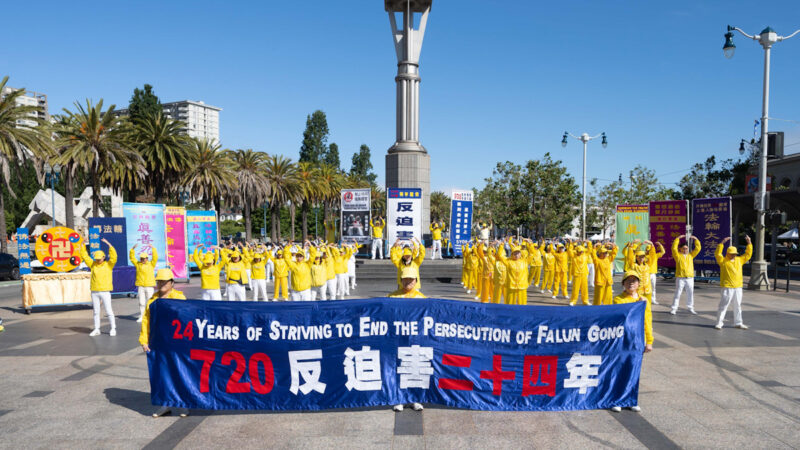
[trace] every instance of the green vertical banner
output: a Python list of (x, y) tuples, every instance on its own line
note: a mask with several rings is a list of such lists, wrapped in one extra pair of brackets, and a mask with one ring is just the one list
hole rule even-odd
[(617, 255), (614, 266), (614, 271), (621, 272), (624, 268), (624, 256), (622, 250), (627, 243), (636, 239), (643, 240), (649, 239), (649, 204), (641, 205), (617, 205), (616, 210), (616, 224), (615, 243), (620, 250)]

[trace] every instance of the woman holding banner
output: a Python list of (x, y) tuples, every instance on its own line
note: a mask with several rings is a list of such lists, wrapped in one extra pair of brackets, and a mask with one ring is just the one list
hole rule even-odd
[(108, 259), (103, 251), (99, 250), (94, 251), (91, 258), (87, 252), (84, 245), (79, 246), (80, 255), (83, 260), (91, 270), (91, 275), (90, 286), (93, 309), (94, 328), (90, 334), (93, 337), (100, 335), (100, 303), (102, 302), (104, 308), (110, 324), (110, 336), (116, 336), (116, 324), (111, 302), (111, 291), (113, 291), (113, 269), (117, 261), (117, 254), (114, 248), (108, 240), (102, 238), (102, 242), (108, 245), (109, 250)]
[[(614, 298), (614, 304), (618, 304), (631, 303), (641, 301), (645, 301), (644, 331), (645, 337), (645, 345), (644, 354), (653, 350), (653, 344), (654, 340), (653, 335), (651, 303), (645, 299), (639, 294), (640, 290), (640, 276), (638, 272), (633, 271), (629, 271), (624, 274), (622, 282), (624, 290), (620, 295)], [(630, 407), (633, 412), (641, 412), (641, 408), (637, 405)], [(613, 406), (610, 411), (619, 412), (623, 409), (618, 406)]]
[(144, 316), (147, 300), (153, 296), (154, 290), (156, 284), (155, 275), (155, 267), (158, 259), (158, 255), (155, 247), (149, 244), (152, 254), (152, 259), (149, 259), (149, 255), (143, 251), (139, 253), (139, 260), (136, 259), (136, 251), (137, 243), (130, 249), (129, 258), (136, 270), (136, 279), (135, 284), (138, 289), (138, 298), (140, 309), (140, 314), (137, 322), (141, 323)]

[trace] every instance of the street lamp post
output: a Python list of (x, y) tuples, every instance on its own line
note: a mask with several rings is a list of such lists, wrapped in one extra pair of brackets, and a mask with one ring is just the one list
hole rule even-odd
[(769, 281), (767, 271), (767, 263), (764, 259), (764, 248), (765, 226), (767, 164), (767, 146), (769, 95), (769, 77), (771, 48), (773, 44), (790, 38), (798, 34), (800, 29), (786, 37), (777, 35), (769, 26), (756, 35), (750, 35), (738, 28), (729, 25), (725, 34), (725, 42), (723, 49), (725, 57), (730, 59), (734, 55), (736, 46), (733, 42), (733, 31), (737, 31), (748, 38), (759, 42), (765, 51), (764, 58), (764, 67), (761, 126), (761, 148), (759, 174), (759, 187), (755, 203), (757, 214), (755, 259), (752, 263), (749, 284), (749, 289), (764, 290), (769, 289)]
[(44, 169), (46, 178), (46, 182), (50, 184), (51, 190), (51, 200), (52, 222), (52, 226), (55, 227), (56, 225), (55, 202), (54, 192), (55, 184), (58, 180), (59, 175), (60, 177), (61, 166), (57, 164), (51, 166), (49, 163), (45, 162), (44, 165)]
[(602, 141), (601, 141), (603, 148), (607, 148), (607, 138), (605, 132), (595, 136), (589, 136), (586, 132), (579, 136), (572, 135), (572, 134), (565, 131), (561, 143), (563, 148), (567, 146), (567, 138), (568, 136), (582, 141), (583, 145), (583, 166), (582, 189), (582, 220), (581, 224), (582, 230), (582, 239), (586, 240), (586, 165), (587, 143), (591, 140), (602, 136)]

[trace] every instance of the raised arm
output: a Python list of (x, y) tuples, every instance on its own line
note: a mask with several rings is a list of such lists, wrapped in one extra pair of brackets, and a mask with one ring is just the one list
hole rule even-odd
[(692, 250), (691, 254), (692, 258), (695, 258), (700, 252), (702, 247), (700, 242), (698, 238), (695, 237), (697, 236), (692, 236), (695, 242), (695, 246)]

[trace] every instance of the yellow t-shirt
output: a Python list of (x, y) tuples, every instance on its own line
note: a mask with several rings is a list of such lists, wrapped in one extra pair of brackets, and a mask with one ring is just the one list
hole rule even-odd
[[(150, 329), (149, 326), (150, 312), (149, 310), (150, 304), (160, 298), (155, 294), (148, 300), (142, 320), (139, 339), (139, 345), (149, 345), (149, 333)], [(172, 289), (164, 298), (185, 300), (186, 298), (182, 292), (175, 289)]]

